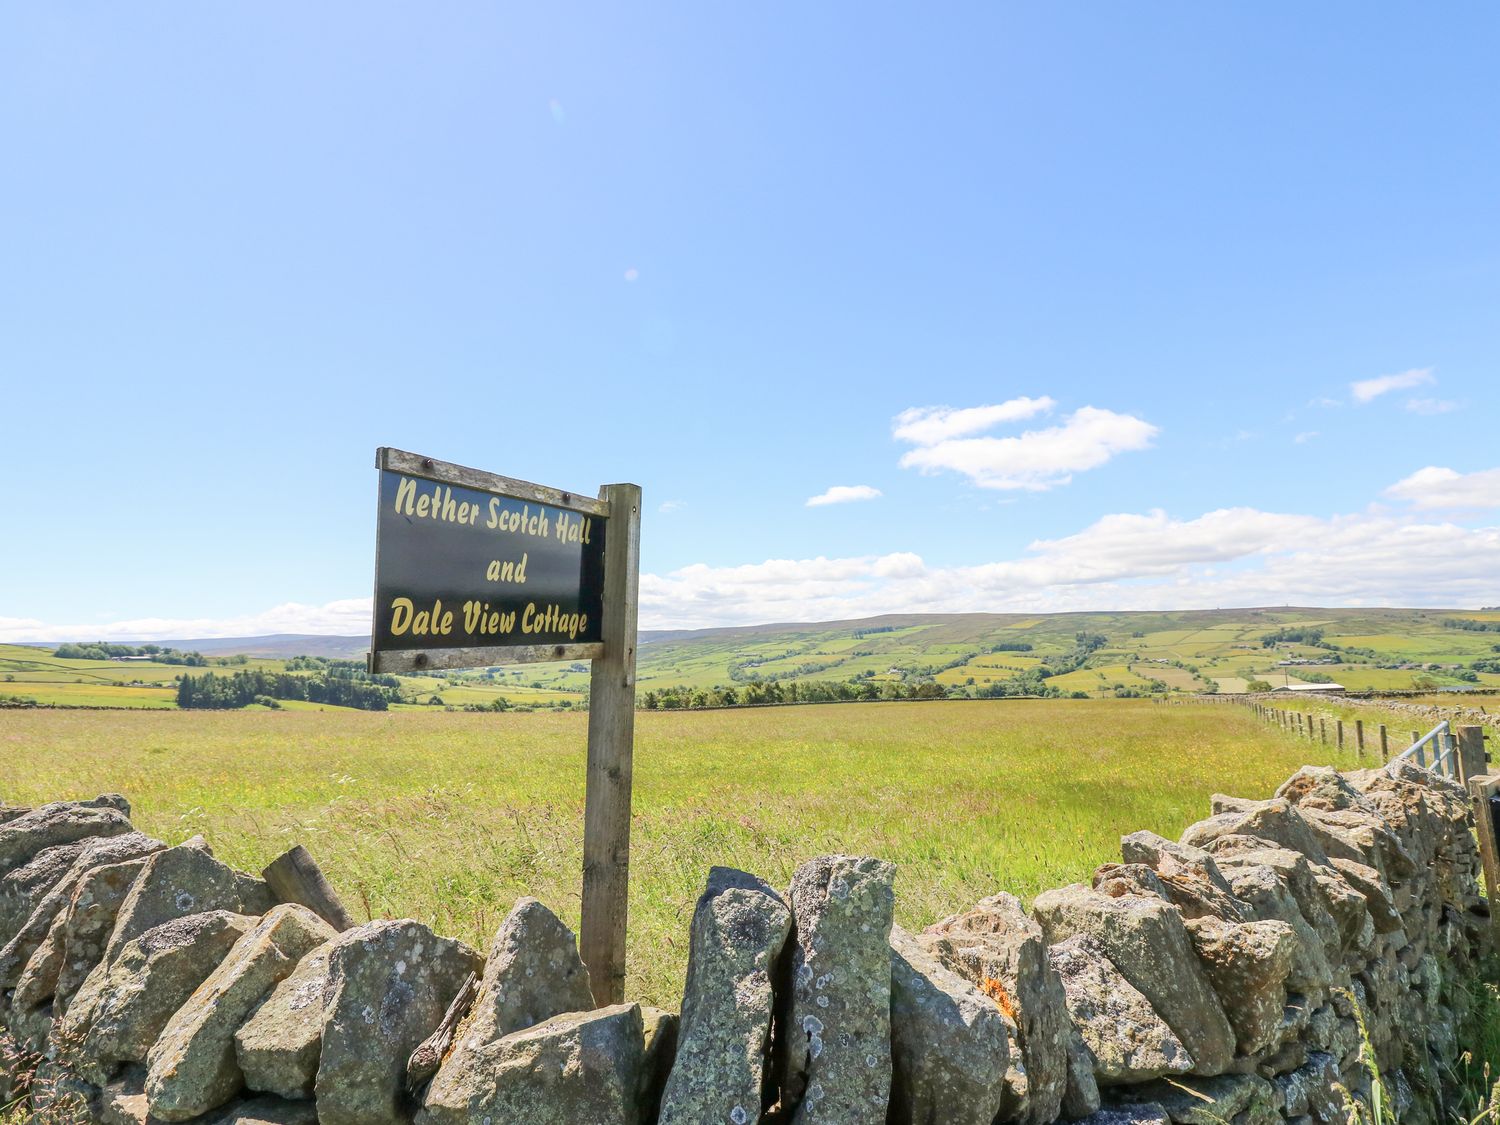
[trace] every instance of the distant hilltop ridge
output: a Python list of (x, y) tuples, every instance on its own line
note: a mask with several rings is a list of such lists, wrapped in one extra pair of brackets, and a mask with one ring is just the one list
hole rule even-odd
[[(1285, 619), (1304, 621), (1311, 615), (1331, 621), (1392, 616), (1431, 617), (1496, 612), (1500, 607), (1466, 608), (1436, 608), (1268, 606), (1209, 610), (1021, 612), (993, 613), (898, 613), (851, 619), (716, 626), (688, 629), (640, 630), (641, 643), (687, 641), (718, 636), (726, 638), (808, 631), (881, 631), (943, 625), (976, 628), (1027, 628), (1046, 623), (1096, 629), (1109, 627), (1136, 630), (1191, 627), (1204, 628), (1217, 623), (1243, 622), (1250, 617), (1260, 617), (1270, 627)], [(245, 655), (253, 657), (286, 658), (302, 655), (344, 659), (363, 659), (369, 647), (369, 636), (282, 633), (259, 636), (185, 639), (111, 639), (112, 643), (138, 645), (147, 643), (212, 656)], [(18, 642), (31, 647), (55, 648), (61, 641)]]
[[(186, 639), (109, 639), (107, 643), (134, 646), (151, 644), (184, 652), (198, 652), (208, 656), (244, 655), (280, 659), (303, 655), (343, 659), (363, 658), (369, 646), (369, 636), (340, 636), (316, 634), (274, 634), (265, 636)], [(65, 642), (51, 641), (25, 641), (16, 643), (23, 646), (52, 649)]]

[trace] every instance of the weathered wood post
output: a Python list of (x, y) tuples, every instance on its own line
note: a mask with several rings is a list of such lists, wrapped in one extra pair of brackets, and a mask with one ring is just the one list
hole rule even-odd
[(1364, 725), (1362, 719), (1355, 719), (1355, 725), (1356, 747), (1356, 755), (1362, 757), (1364, 752)]
[(1306, 726), (1306, 735), (1310, 741), (1314, 735), (1313, 715), (1309, 713), (1305, 716)]
[(1465, 726), (1455, 728), (1457, 736), (1457, 754), (1460, 781), (1466, 783), (1471, 778), (1480, 776), (1486, 772), (1486, 756), (1484, 748), (1484, 735), (1482, 726)]
[(1319, 716), (1319, 732), (1320, 742), (1326, 745), (1327, 741), (1327, 726), (1326, 717)]
[(263, 877), (279, 901), (307, 907), (340, 932), (350, 929), (355, 924), (318, 865), (305, 848), (298, 844), (264, 868)]
[(1336, 721), (1336, 738), (1337, 748), (1341, 751), (1344, 747), (1344, 724), (1341, 718)]
[(1490, 913), (1491, 941), (1500, 933), (1500, 849), (1497, 845), (1495, 822), (1490, 799), (1500, 787), (1500, 777), (1481, 774), (1469, 778), (1467, 786), (1472, 802), (1472, 811), (1480, 851), (1487, 898), (1491, 906)]
[(589, 970), (594, 1001), (601, 1006), (619, 1003), (624, 999), (627, 905), (636, 673), (641, 489), (634, 484), (615, 484), (602, 487), (599, 498), (610, 506), (604, 565), (603, 655), (593, 660), (589, 711), (580, 953)]
[(1385, 724), (1379, 724), (1378, 730), (1380, 749), (1380, 756), (1382, 761), (1389, 761), (1388, 736), (1387, 728)]

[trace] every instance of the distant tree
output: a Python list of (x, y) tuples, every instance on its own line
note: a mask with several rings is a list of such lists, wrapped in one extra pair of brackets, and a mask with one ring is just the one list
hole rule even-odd
[(1314, 647), (1321, 646), (1325, 632), (1320, 628), (1308, 626), (1282, 628), (1264, 635), (1261, 640), (1262, 646), (1268, 648), (1280, 643), (1298, 643)]
[(1472, 619), (1446, 618), (1441, 621), (1441, 625), (1448, 628), (1453, 628), (1467, 631), (1490, 632), (1500, 632), (1500, 621), (1484, 621)]

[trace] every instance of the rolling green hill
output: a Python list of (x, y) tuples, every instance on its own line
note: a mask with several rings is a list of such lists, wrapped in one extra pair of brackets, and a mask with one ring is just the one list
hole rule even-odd
[[(713, 631), (641, 646), (641, 688), (675, 683), (695, 687), (768, 678), (793, 681), (872, 679), (878, 682), (928, 677), (951, 689), (981, 689), (1076, 652), (1080, 634), (1105, 638), (1076, 669), (1049, 678), (1058, 687), (1100, 695), (1163, 684), (1171, 691), (1243, 691), (1254, 678), (1274, 683), (1333, 680), (1351, 689), (1500, 686), (1500, 674), (1472, 670), (1473, 661), (1494, 661), (1500, 641), (1500, 611), (1270, 608), (1241, 610), (1031, 615), (904, 615), (817, 625), (780, 625)], [(1293, 636), (1268, 646), (1265, 640), (1290, 632)], [(1480, 631), (1474, 625), (1493, 625), (1496, 631)]]
[[(638, 681), (643, 705), (704, 705), (726, 699), (806, 699), (839, 684), (840, 692), (876, 698), (915, 692), (972, 697), (1006, 694), (1085, 694), (1095, 699), (1155, 693), (1242, 692), (1256, 680), (1272, 683), (1334, 681), (1352, 690), (1500, 688), (1500, 611), (1282, 608), (1130, 613), (895, 615), (853, 621), (755, 626), (642, 635)], [(60, 705), (171, 707), (180, 667), (146, 661), (62, 660), (46, 649), (0, 645), (0, 694)], [(586, 663), (509, 666), (402, 678), (402, 707), (510, 705), (524, 707), (575, 706), (587, 699)], [(279, 672), (297, 638), (215, 641), (210, 664), (251, 659), (216, 669), (223, 675), (245, 667)], [(360, 638), (321, 638), (322, 652), (353, 653)]]

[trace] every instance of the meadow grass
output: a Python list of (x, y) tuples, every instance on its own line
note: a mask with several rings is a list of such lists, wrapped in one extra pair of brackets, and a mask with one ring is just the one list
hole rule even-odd
[[(1403, 703), (1418, 703), (1438, 707), (1438, 716), (1416, 715), (1392, 709), (1382, 699), (1315, 698), (1285, 696), (1263, 697), (1272, 708), (1313, 716), (1312, 737), (1306, 741), (1314, 745), (1325, 735), (1331, 744), (1336, 738), (1335, 720), (1344, 720), (1346, 746), (1353, 747), (1356, 737), (1355, 720), (1363, 720), (1366, 753), (1379, 755), (1379, 725), (1386, 725), (1388, 754), (1394, 758), (1417, 738), (1428, 733), (1442, 718), (1454, 725), (1480, 725), (1484, 730), (1488, 750), (1493, 756), (1500, 737), (1500, 696), (1467, 696), (1451, 693), (1399, 700)], [(1468, 712), (1476, 709), (1488, 712), (1477, 720)], [(1235, 711), (1249, 708), (1232, 706)]]
[[(1118, 859), (1118, 837), (1144, 827), (1172, 837), (1205, 813), (1212, 791), (1262, 798), (1308, 760), (1352, 767), (1353, 756), (1290, 737), (1236, 706), (1160, 706), (1147, 701), (1028, 700), (807, 706), (706, 712), (640, 713), (637, 729), (631, 882), (629, 995), (675, 1008), (686, 963), (688, 920), (710, 864), (736, 865), (785, 886), (798, 862), (824, 851), (878, 854), (898, 864), (897, 921), (911, 928), (924, 925), (1002, 889), (1028, 899), (1043, 888), (1086, 878), (1097, 864)], [(34, 803), (119, 790), (131, 799), (139, 827), (173, 843), (201, 831), (225, 861), (254, 872), (295, 842), (307, 844), (357, 917), (413, 917), (482, 946), (517, 896), (534, 894), (577, 926), (586, 715), (562, 713), (165, 712), (0, 711), (0, 796), (10, 803)]]

